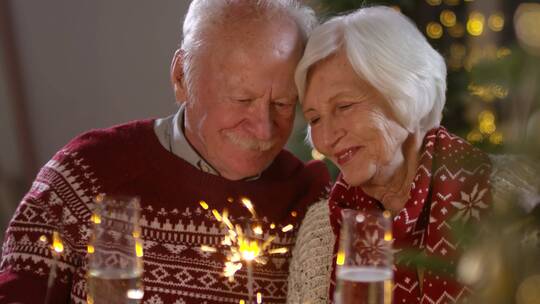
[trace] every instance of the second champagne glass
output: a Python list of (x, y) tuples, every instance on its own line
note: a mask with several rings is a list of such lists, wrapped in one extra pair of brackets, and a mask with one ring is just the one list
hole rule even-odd
[(335, 302), (339, 304), (355, 303), (360, 304), (391, 304), (393, 269), (391, 218), (389, 211), (375, 211), (371, 212), (351, 210), (342, 210), (342, 226), (340, 236), (336, 275), (337, 283), (335, 295)]

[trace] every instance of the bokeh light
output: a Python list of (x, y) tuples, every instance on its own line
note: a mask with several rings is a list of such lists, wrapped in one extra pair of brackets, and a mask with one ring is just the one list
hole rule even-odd
[(481, 112), (478, 117), (479, 125), (479, 131), (484, 134), (490, 135), (496, 131), (495, 119), (495, 115), (490, 111), (486, 110)]
[(539, 303), (540, 299), (540, 275), (534, 275), (526, 278), (520, 285), (517, 291), (516, 296), (516, 304), (535, 304)]
[(426, 33), (429, 38), (434, 39), (438, 39), (442, 37), (443, 31), (441, 24), (440, 24), (437, 22), (430, 22), (426, 27)]
[(440, 20), (443, 25), (447, 27), (451, 27), (455, 25), (456, 23), (456, 16), (454, 12), (450, 10), (443, 10), (440, 15)]
[(540, 4), (536, 3), (522, 3), (518, 8), (514, 16), (514, 24), (516, 35), (521, 46), (530, 53), (536, 55), (540, 55)]
[(503, 143), (504, 139), (504, 138), (503, 134), (499, 131), (495, 131), (490, 135), (489, 140), (492, 144), (496, 145), (500, 145)]
[(498, 13), (491, 14), (488, 20), (488, 25), (491, 30), (497, 32), (501, 31), (504, 27), (505, 21), (504, 16), (502, 13), (498, 12)]
[(475, 12), (471, 13), (467, 22), (467, 30), (470, 35), (474, 36), (478, 36), (482, 35), (484, 28), (485, 18), (483, 14), (478, 12)]
[(456, 24), (448, 29), (448, 33), (449, 33), (451, 37), (456, 38), (460, 38), (464, 36), (465, 32), (465, 28), (463, 24), (459, 22), (456, 22)]
[(467, 140), (472, 143), (477, 143), (482, 141), (483, 140), (483, 136), (481, 132), (477, 130), (473, 130), (469, 132), (467, 136)]

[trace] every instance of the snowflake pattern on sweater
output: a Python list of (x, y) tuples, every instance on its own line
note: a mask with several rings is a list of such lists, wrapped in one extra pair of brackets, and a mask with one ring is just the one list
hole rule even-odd
[[(456, 303), (464, 299), (470, 292), (469, 288), (458, 283), (453, 269), (461, 252), (460, 240), (455, 238), (453, 230), (457, 222), (466, 224), (479, 221), (481, 214), (487, 212), (491, 199), (489, 178), (491, 170), (491, 165), (487, 155), (460, 138), (450, 133), (443, 126), (429, 131), (425, 137), (420, 155), (419, 165), (405, 206), (393, 219), (394, 248), (398, 251), (396, 255), (398, 265), (394, 272), (393, 303)], [(336, 183), (330, 196), (329, 204), (331, 225), (337, 240), (339, 235), (341, 212), (344, 208), (362, 210), (383, 210), (382, 204), (366, 194), (358, 187), (350, 187), (341, 177)], [(431, 257), (446, 260), (449, 265), (439, 273), (430, 269), (420, 270), (410, 266), (406, 260), (400, 259), (400, 251), (413, 250)], [(330, 293), (331, 299), (335, 284), (335, 259), (334, 263)], [(338, 245), (336, 241), (333, 252), (337, 252)]]

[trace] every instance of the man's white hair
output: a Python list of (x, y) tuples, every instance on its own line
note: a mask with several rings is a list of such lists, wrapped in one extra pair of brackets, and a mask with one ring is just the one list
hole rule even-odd
[(303, 56), (296, 70), (295, 78), (301, 102), (305, 93), (307, 77), (310, 67), (340, 50), (344, 50), (352, 67), (359, 77), (367, 81), (384, 96), (397, 119), (409, 132), (424, 131), (439, 126), (445, 101), (446, 83), (446, 65), (441, 55), (431, 47), (426, 39), (409, 19), (394, 9), (383, 6), (375, 6), (359, 9), (349, 14), (332, 18), (314, 30), (309, 39)]
[(184, 20), (183, 27), (183, 38), (181, 44), (181, 49), (184, 53), (183, 68), (188, 92), (192, 87), (193, 76), (195, 68), (194, 58), (198, 50), (208, 42), (205, 36), (207, 30), (215, 27), (219, 27), (221, 22), (225, 21), (229, 9), (234, 5), (247, 5), (259, 13), (260, 17), (268, 17), (271, 23), (271, 18), (277, 16), (283, 16), (291, 18), (297, 25), (302, 37), (305, 41), (313, 28), (318, 23), (312, 8), (302, 4), (297, 0), (193, 0), (190, 5)]

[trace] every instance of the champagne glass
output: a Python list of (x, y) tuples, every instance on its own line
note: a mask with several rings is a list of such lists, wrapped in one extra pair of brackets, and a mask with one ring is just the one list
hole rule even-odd
[(355, 303), (360, 304), (391, 304), (392, 291), (393, 267), (391, 220), (391, 214), (387, 211), (370, 211), (342, 210), (342, 225), (341, 229), (336, 273), (337, 283), (336, 290), (334, 295), (336, 303), (341, 304)]
[(107, 196), (99, 195), (95, 201), (95, 209), (92, 216), (93, 228), (88, 250), (89, 255), (87, 279), (88, 287), (88, 295), (87, 300), (89, 304), (138, 304), (143, 296), (142, 280), (143, 266), (142, 258), (143, 251), (139, 221), (140, 212), (139, 199), (131, 197)]

